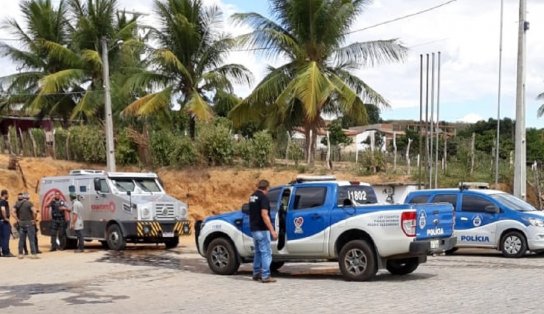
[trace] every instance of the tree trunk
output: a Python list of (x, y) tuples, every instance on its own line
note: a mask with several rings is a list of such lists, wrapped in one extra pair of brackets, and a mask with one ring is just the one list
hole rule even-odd
[(192, 115), (190, 116), (189, 125), (189, 131), (190, 137), (193, 141), (196, 137), (196, 120), (194, 116)]

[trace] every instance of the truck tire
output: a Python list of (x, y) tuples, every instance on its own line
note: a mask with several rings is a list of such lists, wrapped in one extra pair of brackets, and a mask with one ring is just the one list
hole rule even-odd
[(126, 242), (123, 236), (120, 226), (116, 224), (113, 224), (108, 227), (107, 232), (107, 241), (106, 239), (109, 249), (117, 251), (124, 250), (126, 246)]
[(174, 237), (172, 238), (166, 238), (165, 237), (164, 242), (166, 249), (171, 249), (176, 248), (179, 244), (179, 237)]
[(236, 251), (231, 242), (224, 238), (215, 238), (209, 245), (206, 254), (207, 261), (210, 269), (215, 273), (221, 275), (231, 275), (235, 273), (238, 269), (240, 265)]
[(501, 241), (500, 248), (504, 257), (512, 258), (516, 258), (524, 256), (527, 250), (527, 244), (524, 236), (520, 232), (516, 231), (510, 231), (503, 235)]
[(386, 268), (391, 274), (396, 275), (404, 275), (409, 274), (415, 271), (418, 267), (419, 263), (418, 258), (410, 258), (406, 259), (388, 260), (386, 264)]
[(377, 272), (377, 268), (375, 254), (373, 248), (369, 245), (367, 241), (361, 240), (352, 240), (342, 247), (339, 254), (339, 266), (344, 279), (348, 281), (366, 281), (372, 279)]
[(277, 272), (284, 264), (284, 262), (282, 261), (272, 261), (272, 262), (270, 266), (270, 271), (273, 272)]

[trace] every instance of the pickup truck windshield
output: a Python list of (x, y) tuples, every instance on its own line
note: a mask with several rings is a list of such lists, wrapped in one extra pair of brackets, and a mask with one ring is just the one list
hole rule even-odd
[(497, 193), (499, 194), (494, 194), (490, 195), (490, 196), (510, 209), (524, 212), (527, 211), (536, 211), (536, 208), (524, 201), (510, 194), (506, 193)]
[(346, 205), (351, 201), (351, 205), (373, 204), (377, 203), (377, 199), (373, 188), (369, 186), (359, 185), (351, 185), (347, 186), (338, 186), (338, 196), (337, 198), (339, 206)]
[(134, 192), (137, 186), (142, 192), (162, 192), (159, 186), (154, 178), (111, 178), (111, 180), (116, 189), (122, 192)]

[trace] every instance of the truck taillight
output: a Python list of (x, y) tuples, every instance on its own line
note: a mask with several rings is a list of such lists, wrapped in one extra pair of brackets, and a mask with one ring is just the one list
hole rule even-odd
[(415, 237), (416, 235), (416, 221), (417, 213), (414, 211), (411, 211), (407, 212), (403, 212), (401, 215), (401, 223), (402, 229), (405, 234), (410, 237)]

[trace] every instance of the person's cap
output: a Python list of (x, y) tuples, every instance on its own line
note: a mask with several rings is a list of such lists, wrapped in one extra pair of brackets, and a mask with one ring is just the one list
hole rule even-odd
[(69, 196), (71, 200), (75, 200), (77, 196), (76, 195), (75, 193), (70, 193)]
[(29, 199), (30, 197), (29, 193), (28, 192), (24, 192), (26, 193), (22, 193), (24, 194), (22, 195), (24, 199)]

